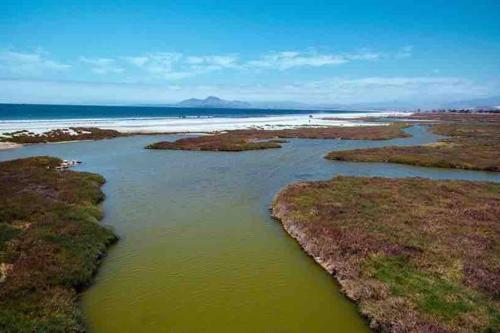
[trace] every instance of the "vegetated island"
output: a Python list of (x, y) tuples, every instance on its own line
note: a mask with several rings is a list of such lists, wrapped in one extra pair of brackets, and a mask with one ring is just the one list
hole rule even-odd
[(369, 319), (370, 326), (377, 331), (394, 332), (500, 332), (500, 222), (500, 184), (462, 181), (441, 181), (418, 178), (399, 179), (358, 177), (337, 177), (329, 181), (306, 182), (289, 185), (276, 196), (272, 205), (272, 215), (281, 222), (284, 228), (321, 266), (335, 277), (344, 293), (357, 304), (362, 314)]
[(0, 142), (10, 142), (20, 144), (49, 143), (72, 141), (93, 140), (99, 140), (120, 137), (129, 135), (129, 134), (120, 132), (115, 130), (92, 127), (72, 127), (68, 128), (51, 130), (43, 133), (35, 133), (25, 130), (0, 134)]
[(366, 162), (381, 162), (407, 164), (428, 167), (451, 168), (487, 171), (500, 171), (500, 117), (495, 118), (499, 121), (492, 121), (490, 116), (487, 120), (463, 122), (464, 120), (453, 122), (433, 124), (429, 130), (436, 134), (449, 137), (434, 144), (415, 146), (391, 146), (331, 152), (324, 157), (332, 160)]
[(454, 110), (439, 110), (441, 111), (426, 112), (422, 112), (414, 113), (408, 116), (397, 116), (394, 118), (398, 118), (414, 120), (422, 120), (426, 121), (447, 122), (500, 122), (500, 112), (484, 111), (455, 110)]
[(386, 140), (396, 138), (410, 137), (403, 129), (409, 126), (404, 123), (394, 123), (389, 125), (373, 126), (335, 127), (305, 127), (293, 129), (273, 130), (258, 130), (254, 129), (229, 131), (227, 132), (180, 139), (173, 142), (164, 141), (151, 144), (145, 147), (149, 149), (180, 150), (207, 151), (229, 151), (234, 152), (239, 151), (281, 148), (281, 143), (287, 142), (282, 139), (296, 138), (311, 139), (340, 139), (363, 140)]
[(105, 181), (100, 175), (83, 172), (65, 171), (55, 170), (63, 161), (50, 157), (33, 157), (0, 163), (0, 332), (80, 332), (85, 330), (77, 300), (78, 292), (90, 282), (96, 270), (101, 257), (105, 254), (107, 247), (118, 239), (112, 231), (97, 222), (103, 217), (98, 204), (105, 198), (100, 188)]

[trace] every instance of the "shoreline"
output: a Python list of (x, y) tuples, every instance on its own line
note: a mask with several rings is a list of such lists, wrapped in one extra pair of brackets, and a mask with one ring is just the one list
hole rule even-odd
[(398, 112), (347, 113), (340, 115), (336, 121), (323, 119), (336, 113), (275, 115), (244, 117), (172, 117), (112, 118), (78, 119), (59, 119), (23, 120), (0, 120), (0, 133), (12, 132), (26, 130), (38, 134), (56, 129), (76, 127), (94, 127), (119, 131), (125, 133), (173, 133), (210, 132), (245, 129), (281, 129), (308, 126), (353, 126), (384, 125), (380, 123), (361, 123), (356, 120), (370, 115), (376, 117), (402, 114)]
[(336, 276), (335, 271), (334, 263), (328, 263), (327, 259), (313, 253), (306, 239), (305, 227), (304, 229), (301, 224), (294, 224), (292, 220), (287, 220), (284, 213), (279, 208), (278, 200), (281, 194), (293, 187), (299, 186), (303, 183), (306, 184), (307, 182), (296, 183), (288, 184), (277, 193), (273, 198), (270, 209), (271, 217), (281, 225), (283, 229), (291, 238), (295, 240), (302, 251), (313, 260), (332, 277), (334, 281), (339, 287), (340, 292), (351, 302), (356, 305), (356, 309), (367, 322), (367, 323), (371, 329), (375, 329), (372, 325), (376, 326), (376, 323), (366, 314), (361, 311), (358, 300), (346, 289), (345, 281)]
[[(250, 128), (239, 130), (214, 130), (210, 132), (197, 130), (192, 132), (149, 132), (145, 131), (125, 132), (97, 127), (71, 127), (55, 129), (47, 132), (36, 133), (25, 129), (1, 134), (0, 141), (21, 144), (50, 143), (63, 143), (81, 141), (98, 140), (132, 136), (183, 134), (190, 137), (195, 134), (196, 138), (186, 138), (175, 141), (185, 143), (194, 141), (196, 145), (214, 141), (221, 147), (212, 147), (207, 150), (228, 150), (232, 151), (261, 149), (270, 147), (275, 148), (280, 148), (279, 144), (285, 141), (275, 139), (297, 138), (320, 139), (348, 139), (383, 140), (409, 136), (401, 130), (409, 126), (403, 123), (379, 123), (375, 125), (364, 123), (359, 126), (313, 125), (302, 125), (294, 127), (283, 126), (277, 129), (267, 128)], [(206, 150), (178, 147), (174, 149), (182, 148), (184, 150)], [(224, 144), (228, 140), (229, 146)], [(270, 139), (272, 141), (262, 142)]]
[(0, 142), (0, 151), (16, 149), (20, 148), (24, 145), (16, 143), (7, 141), (8, 142)]
[[(324, 258), (319, 255), (315, 255), (311, 249), (308, 243), (305, 239), (306, 237), (304, 229), (297, 226), (292, 223), (288, 224), (285, 219), (274, 214), (272, 207), (271, 210), (271, 217), (281, 225), (283, 229), (288, 235), (290, 237), (295, 240), (300, 249), (326, 272), (330, 275), (334, 282), (338, 287), (340, 293), (350, 302), (355, 305), (356, 310), (366, 323), (371, 330), (378, 332), (384, 330), (380, 328), (380, 324), (374, 318), (370, 317), (368, 313), (363, 312), (360, 306), (360, 302), (347, 288), (345, 280), (339, 278), (335, 273), (335, 265), (329, 262)], [(279, 195), (281, 191), (285, 191), (289, 184), (276, 195), (275, 198)], [(274, 204), (274, 198), (273, 200), (273, 206)]]

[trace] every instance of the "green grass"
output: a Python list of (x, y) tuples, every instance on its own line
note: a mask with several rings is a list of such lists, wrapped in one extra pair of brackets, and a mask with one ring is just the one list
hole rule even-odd
[(474, 311), (479, 313), (488, 311), (489, 307), (489, 302), (488, 298), (466, 287), (459, 283), (448, 281), (437, 274), (433, 274), (422, 271), (410, 263), (406, 257), (402, 256), (373, 256), (364, 263), (366, 272), (371, 273), (371, 277), (375, 278), (385, 283), (389, 286), (392, 295), (411, 299), (422, 313), (428, 314), (430, 318), (435, 317), (449, 324), (458, 316)]

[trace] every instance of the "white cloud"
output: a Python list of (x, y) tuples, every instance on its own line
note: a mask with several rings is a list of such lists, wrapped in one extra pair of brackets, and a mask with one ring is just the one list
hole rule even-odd
[(491, 96), (499, 90), (499, 83), (479, 83), (461, 78), (445, 77), (372, 77), (349, 79), (339, 77), (322, 80), (282, 84), (224, 85), (186, 85), (91, 83), (55, 81), (0, 80), (0, 102), (94, 104), (142, 104), (169, 103), (192, 97), (205, 97), (211, 95), (219, 96), (224, 98), (251, 101), (291, 101), (318, 104), (349, 104), (376, 103), (390, 105), (395, 101), (419, 106), (434, 105), (445, 102)]
[[(312, 49), (305, 51), (293, 51), (269, 52), (253, 58), (243, 58), (234, 54), (204, 55), (187, 55), (176, 52), (158, 52), (129, 56), (123, 56), (114, 58), (100, 57), (79, 57), (73, 63), (81, 63), (94, 74), (104, 77), (111, 75), (120, 81), (138, 82), (178, 80), (218, 71), (229, 70), (235, 71), (240, 70), (256, 69), (272, 71), (276, 70), (283, 71), (297, 68), (335, 66), (358, 61), (376, 61), (383, 58), (390, 59), (407, 57), (411, 55), (412, 47), (407, 46), (392, 54), (375, 52), (368, 50), (363, 50), (353, 53), (322, 53)], [(34, 78), (62, 78), (51, 74), (68, 70), (72, 65), (52, 60), (43, 52), (25, 53), (9, 51), (2, 51), (0, 55), (0, 75), (13, 77)], [(77, 77), (79, 67), (75, 67), (71, 77)]]
[(349, 61), (346, 57), (339, 55), (308, 53), (303, 53), (295, 51), (285, 51), (283, 52), (274, 52), (263, 56), (258, 59), (248, 61), (245, 65), (246, 67), (279, 69), (284, 70), (296, 67), (307, 66), (318, 67), (328, 65), (337, 65), (345, 63)]
[(159, 52), (161, 53), (153, 53), (141, 56), (131, 57), (122, 57), (131, 64), (144, 71), (155, 78), (172, 79), (180, 79), (195, 75), (193, 71), (179, 69), (179, 64), (181, 64), (184, 56), (180, 53)]
[(156, 78), (171, 79), (180, 79), (227, 68), (238, 68), (238, 57), (231, 55), (190, 56), (187, 56), (180, 53), (152, 53), (150, 54), (133, 57), (122, 57), (126, 62), (140, 69), (145, 71), (152, 76)]
[(189, 56), (185, 58), (187, 64), (200, 66), (202, 65), (214, 68), (222, 69), (223, 68), (235, 68), (239, 67), (238, 61), (238, 57), (233, 55), (213, 55), (209, 56)]
[(306, 51), (308, 52), (294, 51), (272, 52), (262, 56), (257, 59), (247, 61), (245, 65), (247, 67), (286, 70), (297, 67), (318, 67), (339, 65), (355, 61), (375, 61), (383, 58), (387, 58), (387, 54), (366, 50), (355, 53), (329, 54), (319, 53), (315, 51)]
[(353, 79), (335, 78), (324, 80), (313, 81), (284, 88), (291, 95), (306, 92), (314, 99), (325, 100), (337, 103), (356, 103), (402, 101), (411, 101), (416, 104), (421, 103), (440, 102), (479, 97), (494, 93), (495, 89), (491, 85), (479, 84), (467, 79), (448, 77), (369, 77)]
[(40, 51), (32, 53), (27, 53), (11, 51), (0, 51), (0, 73), (3, 73), (11, 75), (26, 76), (38, 76), (50, 72), (59, 72), (68, 70), (71, 66), (67, 64), (55, 61), (48, 58), (46, 54)]
[[(135, 56), (125, 56), (115, 59), (99, 59), (107, 67), (113, 60), (113, 63), (121, 62), (121, 68), (130, 66), (146, 73), (141, 77), (141, 82), (150, 79), (176, 80), (216, 71), (227, 70), (256, 69), (279, 70), (283, 71), (299, 67), (318, 67), (339, 65), (355, 61), (374, 61), (386, 57), (384, 54), (365, 50), (356, 53), (346, 54), (337, 54), (319, 53), (313, 50), (305, 52), (299, 51), (293, 51), (271, 52), (253, 59), (243, 59), (236, 55), (187, 55), (175, 52), (158, 52)], [(110, 72), (98, 67), (93, 70), (103, 74)]]
[(285, 51), (283, 52), (275, 52), (264, 55), (256, 59), (244, 60), (235, 55), (205, 55), (201, 56), (187, 55), (179, 53), (154, 53), (132, 57), (122, 57), (127, 63), (136, 67), (157, 78), (170, 79), (179, 79), (220, 70), (229, 69), (235, 70), (249, 68), (258, 68), (277, 69), (284, 70), (296, 67), (305, 66), (313, 66), (338, 65), (353, 60), (374, 60), (375, 54), (361, 54), (350, 57), (337, 55), (310, 53), (304, 53), (293, 51)]
[(120, 67), (116, 65), (116, 61), (114, 59), (106, 58), (94, 58), (80, 57), (79, 60), (83, 63), (89, 65), (94, 73), (103, 75), (108, 74), (118, 74), (124, 72), (124, 68)]

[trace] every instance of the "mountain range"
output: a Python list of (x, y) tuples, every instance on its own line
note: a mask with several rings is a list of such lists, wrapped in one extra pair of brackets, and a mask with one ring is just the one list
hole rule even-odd
[(302, 103), (286, 101), (278, 102), (252, 102), (252, 103), (236, 100), (225, 100), (214, 96), (210, 96), (204, 99), (191, 98), (180, 102), (171, 106), (195, 108), (227, 108), (240, 109), (244, 108), (267, 109), (328, 110), (407, 110), (424, 109), (479, 108), (495, 108), (500, 109), (500, 96), (458, 101), (453, 101), (446, 103), (438, 103), (427, 105), (420, 105), (417, 103), (411, 103), (400, 101), (390, 101), (374, 103), (358, 103), (344, 104), (322, 103)]
[(246, 102), (234, 100), (235, 101), (224, 100), (214, 96), (210, 96), (204, 99), (199, 99), (193, 98), (182, 101), (175, 106), (183, 107), (204, 108), (251, 108), (252, 106), (251, 104)]

